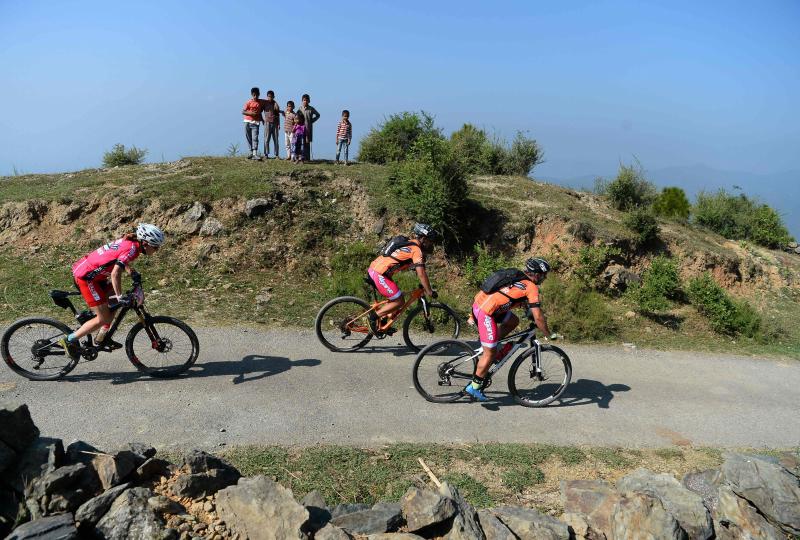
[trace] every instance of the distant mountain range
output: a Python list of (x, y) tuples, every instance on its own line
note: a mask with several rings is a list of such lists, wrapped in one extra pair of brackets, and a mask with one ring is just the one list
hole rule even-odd
[[(747, 172), (719, 170), (703, 165), (677, 166), (645, 171), (646, 177), (660, 187), (669, 186), (677, 186), (683, 188), (692, 202), (699, 191), (715, 191), (722, 187), (729, 192), (738, 193), (737, 186), (748, 196), (757, 198), (776, 208), (781, 214), (788, 229), (796, 239), (800, 239), (800, 170), (796, 170), (770, 174), (756, 174)], [(565, 186), (576, 188), (593, 188), (596, 177), (612, 178), (617, 174), (584, 175), (570, 178), (536, 177), (539, 179)]]

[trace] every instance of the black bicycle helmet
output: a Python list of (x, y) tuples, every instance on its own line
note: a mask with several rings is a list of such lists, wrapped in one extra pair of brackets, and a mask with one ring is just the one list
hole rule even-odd
[(416, 237), (425, 237), (434, 242), (438, 239), (438, 232), (430, 225), (422, 223), (416, 223), (413, 228), (413, 232)]
[(551, 268), (548, 262), (543, 259), (533, 257), (528, 259), (525, 264), (525, 272), (532, 273), (547, 274)]

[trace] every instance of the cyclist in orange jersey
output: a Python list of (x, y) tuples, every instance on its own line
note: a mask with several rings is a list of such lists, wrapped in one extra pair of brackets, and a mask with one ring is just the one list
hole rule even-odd
[(383, 305), (375, 312), (370, 313), (370, 325), (375, 333), (378, 319), (391, 313), (404, 304), (403, 293), (391, 278), (394, 273), (405, 270), (415, 270), (427, 296), (437, 298), (437, 292), (432, 290), (425, 266), (425, 255), (432, 251), (434, 242), (438, 239), (438, 233), (429, 225), (422, 223), (415, 223), (413, 230), (414, 238), (399, 244), (396, 249), (386, 255), (382, 254), (372, 261), (368, 269), (368, 275), (378, 291), (390, 301)]
[(475, 296), (471, 312), (478, 328), (483, 352), (476, 367), (472, 382), (466, 386), (465, 391), (480, 402), (488, 399), (482, 391), (486, 375), (493, 361), (500, 361), (514, 345), (508, 342), (497, 352), (497, 342), (513, 331), (519, 323), (519, 318), (511, 312), (516, 307), (527, 307), (540, 331), (554, 339), (556, 335), (551, 333), (541, 306), (539, 286), (544, 280), (550, 270), (550, 266), (545, 260), (538, 258), (529, 258), (522, 273), (526, 276), (494, 292), (488, 293), (481, 291)]

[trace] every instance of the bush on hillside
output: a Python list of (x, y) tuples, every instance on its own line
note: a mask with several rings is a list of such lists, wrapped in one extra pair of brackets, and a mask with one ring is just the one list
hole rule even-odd
[(569, 339), (602, 341), (615, 337), (619, 331), (605, 299), (598, 292), (588, 291), (578, 283), (568, 283), (555, 276), (551, 276), (542, 285), (543, 308), (551, 330), (564, 335)]
[(696, 308), (708, 318), (714, 331), (729, 335), (744, 335), (748, 337), (756, 337), (761, 327), (761, 319), (757, 312), (747, 302), (732, 299), (723, 288), (715, 282), (712, 276), (707, 272), (701, 276), (690, 281), (686, 291), (690, 301)]
[(617, 177), (606, 184), (598, 183), (597, 186), (605, 190), (606, 195), (614, 208), (624, 211), (632, 210), (639, 207), (647, 206), (652, 203), (656, 195), (655, 185), (645, 179), (641, 166), (627, 166), (621, 164)]
[(665, 187), (655, 200), (653, 204), (654, 211), (660, 216), (682, 220), (687, 220), (690, 214), (691, 206), (684, 190), (678, 187)]
[(743, 194), (737, 196), (727, 193), (723, 188), (713, 194), (702, 192), (698, 195), (693, 211), (695, 223), (710, 229), (726, 238), (736, 240), (750, 240), (765, 247), (776, 248), (789, 242), (791, 238), (779, 214), (772, 208), (765, 204), (761, 204)]
[(653, 259), (649, 268), (643, 272), (641, 285), (631, 289), (631, 294), (635, 300), (640, 312), (647, 313), (658, 313), (666, 311), (672, 307), (672, 300), (676, 299), (680, 293), (681, 284), (676, 262), (668, 257), (661, 255)]
[(510, 175), (528, 176), (536, 165), (543, 162), (543, 151), (535, 140), (527, 138), (522, 132), (518, 132), (510, 146), (503, 141), (498, 139), (490, 140), (485, 132), (470, 124), (465, 124), (461, 129), (453, 133), (450, 140), (455, 154), (464, 165), (466, 172), (476, 174)]
[(416, 140), (407, 160), (395, 164), (390, 173), (390, 189), (396, 197), (398, 203), (409, 218), (431, 224), (450, 238), (459, 239), (460, 226), (459, 213), (464, 206), (468, 196), (468, 186), (463, 164), (455, 155), (449, 142), (432, 134), (427, 134)]
[(415, 143), (422, 137), (430, 137), (441, 138), (441, 131), (434, 126), (433, 117), (422, 110), (420, 113), (412, 112), (404, 112), (392, 115), (381, 124), (371, 130), (360, 142), (359, 161), (380, 164), (385, 164), (404, 160), (408, 158)]
[(135, 146), (126, 149), (124, 145), (119, 143), (114, 145), (110, 151), (104, 153), (103, 158), (103, 163), (104, 167), (111, 167), (141, 164), (147, 153), (147, 149), (140, 149)]
[(637, 244), (641, 246), (647, 245), (653, 242), (658, 238), (659, 232), (659, 227), (656, 219), (652, 212), (646, 208), (638, 208), (624, 215), (623, 224), (634, 233)]
[(475, 249), (475, 255), (467, 259), (464, 265), (464, 272), (468, 282), (472, 287), (477, 288), (489, 275), (502, 268), (512, 267), (512, 260), (500, 253), (494, 253), (484, 245), (478, 245)]
[(574, 273), (581, 284), (588, 288), (595, 289), (602, 289), (605, 284), (603, 278), (603, 271), (613, 258), (621, 255), (621, 250), (616, 247), (588, 245), (580, 248), (578, 252), (577, 259), (574, 268)]
[(362, 242), (345, 245), (344, 249), (335, 250), (330, 262), (332, 276), (328, 282), (328, 291), (331, 296), (360, 295), (364, 293), (364, 282), (365, 270), (377, 255), (376, 249)]

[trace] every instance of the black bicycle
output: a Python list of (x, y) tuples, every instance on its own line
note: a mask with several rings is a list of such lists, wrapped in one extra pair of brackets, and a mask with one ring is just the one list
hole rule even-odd
[[(571, 380), (572, 370), (570, 359), (562, 349), (553, 345), (541, 344), (535, 336), (537, 328), (532, 323), (527, 330), (521, 331), (501, 339), (499, 343), (513, 341), (513, 347), (501, 361), (492, 365), (485, 379), (484, 390), (491, 385), (493, 375), (503, 367), (519, 350), (528, 349), (517, 356), (510, 368), (508, 379), (508, 388), (516, 402), (526, 407), (541, 407), (549, 404), (562, 395)], [(428, 345), (418, 354), (413, 369), (413, 380), (415, 388), (427, 400), (433, 402), (452, 402), (466, 396), (473, 400), (464, 390), (472, 378), (483, 350), (480, 346), (477, 350), (466, 342), (457, 340), (443, 340)]]
[[(199, 342), (195, 333), (186, 323), (171, 317), (150, 315), (144, 305), (144, 293), (140, 283), (135, 283), (133, 289), (124, 296), (125, 300), (109, 307), (116, 314), (103, 342), (97, 344), (89, 334), (80, 342), (79, 357), (73, 359), (58, 342), (73, 331), (69, 326), (55, 319), (40, 317), (24, 318), (13, 323), (0, 338), (0, 354), (7, 365), (16, 373), (31, 380), (54, 380), (63, 377), (75, 368), (81, 358), (87, 361), (95, 360), (99, 353), (115, 350), (111, 343), (114, 334), (127, 313), (134, 312), (139, 320), (128, 332), (124, 346), (129, 361), (140, 371), (154, 377), (171, 377), (183, 373), (195, 363), (199, 353)], [(78, 313), (69, 297), (80, 296), (80, 292), (53, 290), (49, 293), (54, 303), (61, 308), (71, 310), (79, 326), (96, 316), (90, 309)]]

